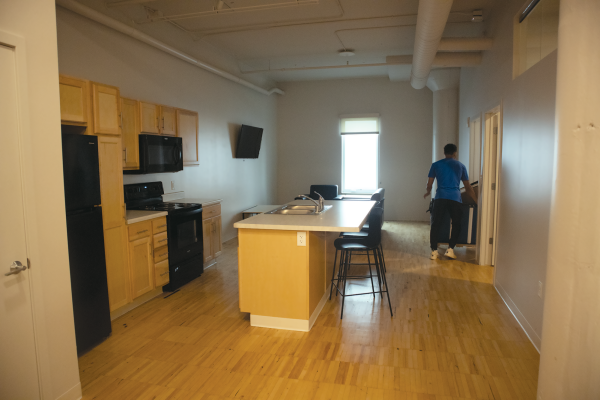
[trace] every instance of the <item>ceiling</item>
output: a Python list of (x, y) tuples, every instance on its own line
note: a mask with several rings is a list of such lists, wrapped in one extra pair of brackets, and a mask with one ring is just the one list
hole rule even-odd
[[(271, 80), (276, 82), (304, 80), (389, 76), (399, 80), (409, 80), (411, 66), (386, 66), (386, 56), (411, 55), (413, 51), (418, 0), (142, 0), (77, 0), (107, 15), (125, 22), (146, 33), (202, 60), (209, 61), (206, 56), (209, 49), (226, 55), (237, 64), (237, 75), (252, 79)], [(471, 22), (472, 11), (482, 9), (485, 21), (495, 0), (455, 0), (443, 37), (483, 37), (485, 23)], [(337, 53), (343, 50), (351, 50), (355, 56), (342, 57)]]

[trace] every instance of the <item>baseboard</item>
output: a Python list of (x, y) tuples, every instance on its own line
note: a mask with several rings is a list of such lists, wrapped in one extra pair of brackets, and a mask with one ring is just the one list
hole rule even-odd
[(217, 264), (217, 260), (215, 259), (213, 260), (209, 261), (211, 262), (204, 263), (203, 268), (205, 270)]
[(82, 389), (81, 384), (80, 382), (63, 394), (57, 398), (55, 399), (58, 400), (80, 400), (82, 397)]
[(308, 332), (313, 326), (326, 303), (328, 298), (328, 293), (326, 290), (322, 298), (308, 320), (275, 317), (250, 314), (250, 322), (251, 326), (285, 330), (290, 330)]
[(275, 317), (267, 316), (256, 315), (250, 314), (250, 322), (251, 326), (269, 328), (273, 329), (288, 330), (300, 331), (307, 332), (309, 331), (309, 320), (296, 319)]
[(110, 313), (111, 321), (116, 319), (128, 312), (151, 300), (159, 295), (163, 293), (162, 288), (163, 287), (159, 287), (135, 299), (130, 303), (126, 304), (126, 305), (115, 310)]
[(311, 315), (309, 319), (309, 331), (313, 326), (321, 312), (326, 303), (328, 299), (328, 290), (326, 290), (322, 298), (317, 306)]
[(507, 306), (533, 345), (539, 353), (541, 348), (541, 338), (535, 331), (510, 297), (500, 284), (496, 283), (494, 286), (496, 290)]

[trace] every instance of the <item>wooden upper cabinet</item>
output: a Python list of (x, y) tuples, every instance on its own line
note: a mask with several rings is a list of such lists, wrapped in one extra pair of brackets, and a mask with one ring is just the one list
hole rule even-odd
[(109, 135), (121, 135), (121, 129), (120, 98), (119, 88), (94, 82), (91, 83), (92, 91), (92, 105), (93, 125), (92, 134)]
[(159, 116), (160, 112), (160, 107), (155, 104), (139, 101), (139, 111), (140, 129), (141, 133), (152, 134), (160, 134)]
[(195, 165), (199, 164), (198, 153), (198, 113), (191, 111), (181, 109), (177, 109), (177, 121), (176, 125), (177, 129), (177, 136), (182, 137), (183, 149), (183, 161), (184, 165)]
[(140, 130), (139, 126), (138, 101), (121, 97), (122, 129), (123, 163), (123, 169), (127, 170), (134, 169), (139, 169), (139, 136)]
[(160, 131), (162, 135), (176, 136), (176, 113), (175, 108), (171, 107), (164, 106), (160, 106), (160, 125), (161, 123)]
[(59, 75), (60, 102), (61, 116), (61, 121), (63, 124), (80, 125), (87, 125), (89, 116), (89, 81), (85, 80), (68, 77), (63, 75)]

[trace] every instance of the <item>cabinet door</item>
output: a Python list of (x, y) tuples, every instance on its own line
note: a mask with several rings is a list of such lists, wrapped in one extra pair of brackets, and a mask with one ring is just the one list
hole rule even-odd
[(125, 225), (125, 208), (123, 190), (122, 155), (122, 145), (120, 137), (103, 136), (101, 134), (98, 138), (98, 143), (100, 174), (101, 201), (104, 229), (112, 228)]
[(138, 102), (135, 100), (125, 98), (121, 98), (122, 128), (123, 165), (123, 169), (128, 170), (134, 169), (139, 169), (139, 127), (138, 106)]
[(121, 135), (120, 97), (119, 88), (92, 82), (92, 105), (93, 125), (92, 134)]
[(152, 242), (151, 237), (146, 237), (129, 242), (129, 262), (131, 274), (131, 284), (132, 300), (148, 292), (154, 288), (154, 264), (152, 254)]
[(184, 165), (195, 165), (199, 164), (198, 153), (198, 113), (186, 110), (178, 109), (177, 112), (177, 136), (182, 137), (183, 151), (183, 161)]
[(104, 230), (104, 240), (106, 264), (108, 290), (109, 294), (109, 304), (111, 312), (128, 304), (131, 300), (129, 268), (127, 256), (127, 242), (125, 225)]
[(161, 118), (160, 119), (161, 128), (160, 130), (162, 135), (176, 136), (176, 119), (175, 108), (163, 106), (161, 106), (160, 109)]
[(151, 103), (141, 102), (140, 100), (139, 105), (140, 125), (140, 129), (142, 133), (156, 134), (160, 134), (159, 125), (159, 106)]
[(219, 216), (212, 218), (213, 231), (211, 245), (214, 259), (221, 255), (222, 251), (221, 230), (221, 216)]
[(203, 241), (204, 249), (203, 247), (204, 259), (204, 263), (211, 261), (213, 258), (212, 248), (211, 244), (212, 240), (212, 219), (207, 219), (202, 221), (203, 227)]
[(64, 76), (60, 74), (59, 79), (60, 98), (61, 122), (64, 124), (87, 125), (89, 109), (89, 81)]

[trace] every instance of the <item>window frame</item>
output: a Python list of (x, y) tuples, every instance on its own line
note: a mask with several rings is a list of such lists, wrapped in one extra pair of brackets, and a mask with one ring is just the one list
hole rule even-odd
[[(346, 195), (370, 195), (379, 188), (380, 151), (381, 119), (379, 113), (375, 114), (349, 114), (339, 115), (339, 124), (338, 128), (341, 141), (341, 194)], [(372, 189), (348, 190), (345, 186), (345, 136), (349, 136), (351, 135), (377, 135), (375, 170), (375, 177), (376, 187)], [(377, 119), (377, 132), (343, 132), (344, 121), (351, 120), (360, 120), (363, 119)]]

